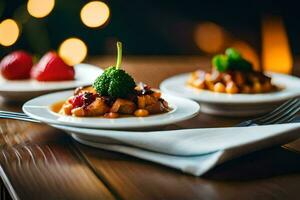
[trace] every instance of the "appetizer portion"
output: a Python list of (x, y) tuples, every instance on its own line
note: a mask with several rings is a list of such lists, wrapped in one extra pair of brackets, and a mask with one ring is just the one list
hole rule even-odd
[(187, 82), (188, 85), (198, 89), (209, 90), (214, 92), (223, 93), (233, 94), (240, 93), (250, 93), (254, 94), (259, 93), (265, 93), (272, 92), (278, 90), (278, 87), (272, 84), (271, 77), (267, 76), (261, 71), (254, 71), (252, 64), (241, 56), (241, 55), (235, 48), (229, 48), (225, 50), (225, 55), (221, 54), (214, 56), (212, 60), (212, 68), (210, 72), (199, 70), (193, 72)]
[(75, 71), (73, 66), (71, 66), (67, 65), (57, 53), (53, 51), (50, 51), (44, 55), (36, 65), (32, 68), (31, 73), (31, 77), (37, 80), (38, 81), (57, 81), (74, 80), (75, 76)]
[(142, 83), (136, 86), (134, 79), (128, 74), (120, 68), (122, 56), (122, 46), (119, 41), (117, 44), (118, 53), (116, 65), (108, 68), (104, 71), (102, 75), (97, 78), (92, 86), (84, 88), (77, 88), (74, 93), (75, 94), (65, 101), (60, 110), (59, 113), (65, 115), (70, 115), (78, 117), (97, 116), (103, 116), (109, 118), (117, 118), (122, 115), (133, 115), (139, 117), (144, 117), (153, 114), (158, 114), (168, 112), (170, 109), (167, 102), (161, 98), (161, 93), (155, 90), (153, 90), (148, 86)]
[(33, 64), (32, 57), (27, 52), (23, 51), (16, 51), (7, 55), (1, 60), (0, 65), (0, 70), (2, 75), (5, 79), (12, 80), (19, 80), (26, 79), (30, 78), (30, 72), (32, 68)]
[(33, 79), (39, 81), (57, 81), (74, 80), (75, 76), (75, 71), (73, 66), (67, 65), (57, 53), (53, 51), (48, 52), (41, 58), (39, 62), (34, 65), (33, 62), (32, 56), (28, 53), (24, 51), (16, 51), (9, 54), (2, 59), (0, 63), (0, 70), (2, 77), (8, 80), (16, 80)]

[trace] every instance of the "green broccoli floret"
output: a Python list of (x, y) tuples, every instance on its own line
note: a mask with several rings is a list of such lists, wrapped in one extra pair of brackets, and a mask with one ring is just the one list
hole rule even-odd
[(228, 59), (236, 60), (240, 60), (242, 57), (239, 51), (234, 48), (227, 48), (225, 51), (225, 55), (228, 56)]
[(93, 84), (93, 87), (96, 89), (97, 93), (102, 94), (100, 95), (107, 96), (108, 94), (109, 85), (111, 81), (109, 74), (113, 71), (117, 69), (113, 66), (112, 66), (108, 68), (102, 73), (102, 75), (97, 78)]
[(108, 90), (110, 82), (110, 78), (108, 76), (104, 71), (103, 74), (96, 79), (93, 84), (94, 89), (95, 87), (96, 92), (104, 96), (107, 96), (108, 94)]
[(218, 71), (223, 72), (228, 70), (247, 71), (252, 71), (252, 64), (241, 56), (241, 55), (236, 49), (232, 48), (227, 48), (225, 52), (225, 55), (221, 54), (217, 55), (213, 57), (212, 62), (213, 65)]
[(215, 55), (212, 60), (212, 64), (218, 71), (223, 72), (227, 70), (229, 66), (228, 57), (224, 55), (220, 54), (216, 55)]
[(116, 97), (125, 98), (129, 96), (127, 95), (134, 93), (134, 89), (136, 85), (134, 79), (122, 69), (118, 69), (116, 70), (111, 72), (110, 77), (111, 79), (108, 90), (108, 95), (113, 97), (118, 98)]
[(134, 79), (122, 69), (119, 69), (121, 63), (122, 55), (122, 46), (120, 42), (117, 43), (118, 53), (116, 66), (112, 66), (106, 69), (101, 76), (98, 77), (95, 81), (93, 85), (93, 86), (98, 94), (105, 96), (110, 96), (116, 98), (121, 97), (119, 98), (124, 98), (128, 97), (128, 95), (133, 93), (136, 85)]

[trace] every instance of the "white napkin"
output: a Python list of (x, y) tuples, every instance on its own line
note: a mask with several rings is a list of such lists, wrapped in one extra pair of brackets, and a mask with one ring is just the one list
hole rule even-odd
[(290, 124), (244, 127), (218, 128), (194, 129), (187, 129), (170, 131), (146, 132), (115, 131), (70, 127), (53, 125), (56, 127), (67, 131), (79, 142), (87, 145), (103, 149), (122, 153), (168, 166), (196, 176), (200, 176), (216, 165), (232, 158), (273, 145), (284, 144), (300, 137), (300, 123), (290, 123)]

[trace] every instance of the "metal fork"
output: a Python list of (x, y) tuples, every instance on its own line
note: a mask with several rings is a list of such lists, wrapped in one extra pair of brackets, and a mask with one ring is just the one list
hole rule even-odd
[[(237, 127), (242, 127), (260, 125), (265, 125), (276, 124), (287, 123), (292, 121), (296, 118), (296, 114), (300, 111), (300, 100), (299, 98), (295, 98), (287, 101), (277, 108), (269, 113), (257, 118), (245, 121), (234, 126)], [(41, 123), (41, 122), (37, 120), (30, 117), (24, 113), (13, 112), (7, 111), (0, 111), (0, 118), (11, 119), (33, 122), (37, 123)]]
[(7, 119), (12, 119), (24, 121), (39, 123), (41, 123), (41, 122), (37, 120), (30, 117), (24, 113), (16, 112), (4, 111), (0, 111), (0, 118)]
[(292, 121), (296, 118), (296, 114), (300, 111), (300, 99), (298, 98), (294, 98), (287, 101), (269, 113), (257, 118), (245, 121), (234, 126), (239, 127), (252, 126), (259, 125), (265, 125), (276, 124), (287, 123)]

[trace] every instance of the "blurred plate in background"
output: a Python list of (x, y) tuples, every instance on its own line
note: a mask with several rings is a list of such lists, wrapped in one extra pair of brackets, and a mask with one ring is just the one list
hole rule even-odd
[(291, 98), (300, 96), (300, 79), (296, 77), (288, 75), (275, 73), (268, 73), (272, 78), (272, 83), (279, 86), (284, 88), (281, 90), (276, 92), (255, 94), (232, 94), (218, 93), (206, 90), (200, 90), (191, 88), (186, 85), (186, 82), (191, 74), (189, 73), (171, 77), (165, 80), (161, 83), (160, 88), (164, 93), (178, 96), (193, 99), (201, 104), (201, 111), (205, 113), (217, 115), (228, 116), (249, 116), (261, 114), (268, 112), (281, 103)]
[(75, 67), (75, 80), (69, 81), (40, 82), (35, 80), (30, 79), (26, 80), (14, 81), (6, 80), (0, 76), (0, 94), (5, 100), (16, 101), (23, 101), (44, 94), (57, 91), (76, 88), (77, 87), (84, 86), (92, 84), (95, 79), (104, 71), (99, 67), (87, 64), (76, 64)]

